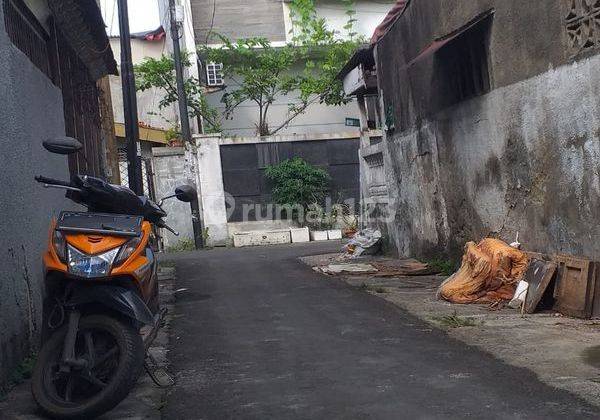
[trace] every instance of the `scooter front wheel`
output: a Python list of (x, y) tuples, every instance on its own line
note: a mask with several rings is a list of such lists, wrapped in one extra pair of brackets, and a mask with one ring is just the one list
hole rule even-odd
[(62, 361), (62, 352), (65, 340), (66, 326), (55, 332), (44, 345), (39, 355), (32, 379), (32, 393), (39, 407), (50, 417), (64, 419), (88, 419), (96, 417), (112, 409), (126, 397), (137, 381), (143, 366), (145, 350), (142, 340), (138, 332), (133, 327), (108, 316), (100, 315), (91, 315), (80, 319), (75, 348), (75, 359), (86, 361), (80, 366), (71, 366), (66, 368)]

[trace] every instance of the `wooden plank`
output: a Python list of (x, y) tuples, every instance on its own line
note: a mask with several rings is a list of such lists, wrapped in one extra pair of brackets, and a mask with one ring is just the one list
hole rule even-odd
[(556, 301), (554, 309), (565, 315), (587, 319), (591, 317), (595, 290), (596, 264), (588, 258), (569, 256), (571, 255), (556, 255), (553, 260), (559, 265), (559, 274), (557, 278), (554, 294)]
[(534, 259), (546, 261), (552, 261), (552, 257), (550, 255), (542, 253), (529, 251), (524, 251), (530, 259)]
[(524, 279), (529, 285), (525, 301), (524, 310), (525, 313), (534, 313), (558, 268), (558, 264), (554, 262), (549, 262), (538, 259), (532, 259), (525, 274)]

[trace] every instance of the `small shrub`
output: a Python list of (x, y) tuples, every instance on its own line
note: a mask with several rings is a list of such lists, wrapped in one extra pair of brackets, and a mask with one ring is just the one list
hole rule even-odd
[(360, 290), (368, 291), (380, 294), (388, 293), (389, 292), (385, 287), (374, 285), (369, 285), (365, 283), (362, 283), (359, 287)]
[(432, 317), (432, 320), (441, 325), (448, 328), (472, 327), (478, 325), (477, 321), (471, 317), (466, 317), (458, 316), (455, 310), (453, 315), (440, 316)]
[(170, 253), (182, 252), (189, 251), (193, 251), (197, 248), (195, 248), (195, 243), (193, 239), (181, 239), (176, 245), (169, 247), (167, 247), (166, 251)]
[(159, 263), (159, 267), (162, 268), (174, 268), (176, 267), (176, 263), (173, 261), (162, 261), (162, 259)]
[(23, 383), (26, 379), (30, 379), (37, 359), (37, 354), (32, 354), (21, 361), (21, 362), (14, 370), (11, 375), (10, 380), (11, 385), (17, 385)]
[(454, 262), (450, 260), (438, 259), (434, 259), (426, 261), (429, 266), (434, 270), (439, 273), (446, 276), (450, 276), (456, 272), (458, 265)]
[(303, 159), (297, 157), (292, 159), (286, 160), (276, 165), (268, 167), (265, 172), (266, 177), (271, 181), (273, 185), (272, 192), (273, 198), (276, 204), (293, 207), (300, 206), (305, 212), (312, 203), (321, 203), (325, 197), (326, 192), (330, 181), (330, 177), (326, 170), (311, 165)]

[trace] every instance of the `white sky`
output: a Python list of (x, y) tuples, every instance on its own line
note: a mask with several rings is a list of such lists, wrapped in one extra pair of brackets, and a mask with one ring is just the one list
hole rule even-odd
[[(161, 25), (159, 17), (158, 4), (157, 0), (128, 0), (130, 33), (142, 32), (155, 29)], [(110, 35), (118, 35), (119, 31), (117, 1), (115, 0), (100, 0), (101, 7), (104, 20), (107, 26), (107, 33)]]

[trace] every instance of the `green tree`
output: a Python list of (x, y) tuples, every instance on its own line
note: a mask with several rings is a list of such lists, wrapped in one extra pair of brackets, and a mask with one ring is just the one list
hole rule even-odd
[[(215, 35), (221, 44), (220, 48), (201, 47), (199, 52), (208, 61), (222, 63), (224, 76), (235, 83), (222, 97), (222, 101), (225, 106), (225, 118), (231, 118), (237, 107), (245, 101), (251, 101), (257, 104), (258, 114), (256, 125), (258, 135), (273, 135), (283, 129), (295, 118), (304, 113), (311, 104), (319, 102), (329, 105), (340, 105), (349, 101), (344, 93), (342, 83), (335, 78), (362, 40), (358, 37), (354, 29), (355, 22), (353, 6), (355, 0), (341, 0), (347, 8), (347, 22), (344, 28), (349, 34), (349, 39), (343, 39), (338, 31), (329, 28), (325, 19), (317, 16), (314, 0), (294, 0), (290, 4), (293, 27), (291, 31), (292, 41), (283, 47), (275, 47), (265, 38), (251, 38), (234, 41), (221, 35)], [(275, 126), (271, 127), (269, 119), (269, 109), (278, 98), (297, 91), (299, 96), (296, 102), (288, 104), (288, 114), (284, 120), (276, 122)]]
[[(260, 135), (273, 135), (283, 129), (295, 118), (304, 113), (311, 104), (320, 103), (331, 105), (340, 105), (348, 102), (341, 84), (335, 77), (363, 40), (354, 32), (354, 0), (340, 0), (346, 6), (347, 22), (344, 28), (349, 33), (349, 38), (343, 39), (338, 31), (329, 28), (325, 19), (317, 16), (314, 0), (291, 0), (290, 7), (293, 26), (290, 43), (282, 47), (273, 46), (271, 42), (263, 38), (233, 40), (217, 34), (212, 36), (222, 44), (219, 48), (199, 47), (199, 53), (206, 61), (222, 63), (224, 75), (236, 85), (228, 87), (222, 98), (225, 110), (221, 116), (207, 105), (203, 90), (196, 78), (188, 78), (185, 83), (191, 114), (203, 117), (211, 130), (218, 130), (223, 119), (232, 118), (236, 109), (244, 102), (251, 101), (257, 105), (256, 132)], [(147, 59), (135, 68), (140, 91), (154, 87), (162, 88), (166, 93), (160, 103), (161, 109), (177, 100), (173, 61), (169, 56), (159, 60)], [(297, 92), (298, 96), (295, 102), (288, 105), (288, 113), (284, 120), (275, 122), (272, 127), (269, 118), (270, 106), (279, 98)]]
[(274, 203), (285, 206), (294, 207), (299, 205), (306, 211), (313, 203), (321, 203), (325, 197), (326, 192), (330, 181), (330, 176), (325, 170), (311, 165), (301, 158), (297, 157), (267, 168), (265, 174), (267, 178), (273, 183), (272, 192)]
[[(174, 60), (171, 56), (162, 55), (159, 59), (147, 57), (142, 63), (134, 66), (136, 81), (136, 90), (143, 91), (154, 88), (161, 89), (164, 93), (158, 104), (159, 110), (166, 108), (177, 102), (178, 98)], [(202, 117), (207, 127), (207, 132), (217, 132), (221, 130), (220, 116), (216, 110), (209, 106), (203, 91), (200, 81), (194, 77), (190, 77), (184, 80), (184, 85), (188, 103), (188, 109), (190, 117)], [(182, 56), (183, 66), (190, 67), (189, 53), (184, 53)]]

